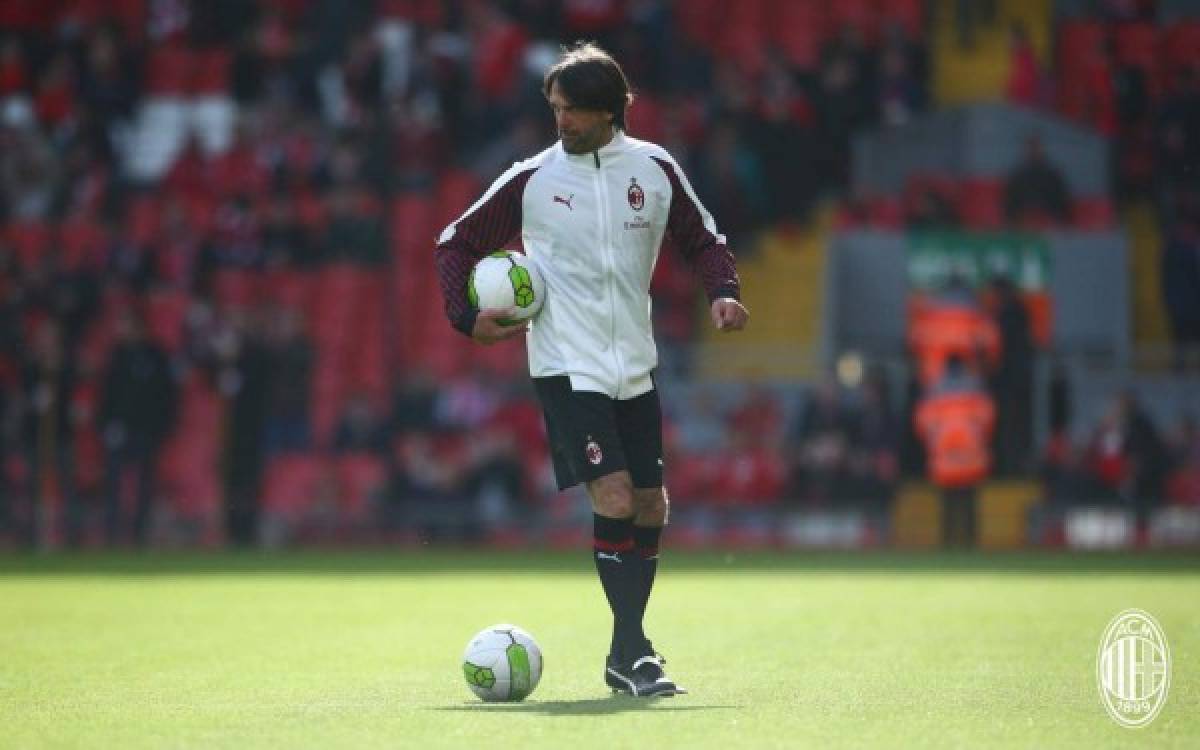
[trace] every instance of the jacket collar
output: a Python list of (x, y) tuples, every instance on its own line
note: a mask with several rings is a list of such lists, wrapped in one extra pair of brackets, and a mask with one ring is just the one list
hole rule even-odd
[(558, 149), (568, 161), (585, 166), (595, 166), (597, 162), (604, 163), (626, 149), (629, 142), (621, 129), (614, 129), (613, 139), (596, 151), (591, 151), (581, 154), (574, 154), (566, 152), (563, 148), (561, 140), (557, 144)]

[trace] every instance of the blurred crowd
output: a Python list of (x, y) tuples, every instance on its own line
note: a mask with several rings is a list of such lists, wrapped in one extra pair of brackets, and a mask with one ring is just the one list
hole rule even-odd
[[(806, 221), (817, 199), (846, 189), (851, 134), (865, 126), (902, 124), (929, 106), (925, 4), (916, 0), (843, 2), (600, 0), (5, 0), (0, 15), (0, 539), (25, 543), (268, 542), (370, 533), (465, 538), (498, 533), (530, 518), (566, 525), (578, 503), (553, 493), (537, 407), (522, 378), (520, 348), (475, 355), (440, 318), (429, 260), (433, 238), (501, 170), (553, 142), (552, 122), (540, 92), (541, 74), (564, 42), (595, 38), (621, 59), (636, 89), (630, 132), (665, 145), (680, 162), (738, 254), (750, 253), (757, 230)], [(911, 408), (898, 409), (883, 375), (872, 373), (861, 384), (733, 388), (721, 399), (706, 395), (667, 416), (678, 458), (668, 470), (678, 499), (721, 512), (733, 508), (860, 506), (868, 514), (885, 510), (910, 452)], [(667, 251), (655, 282), (656, 314), (666, 350), (693, 339), (696, 284)], [(1187, 87), (1154, 111), (1194, 117)], [(1166, 125), (1168, 146), (1185, 148), (1196, 128)], [(1050, 175), (1022, 178), (1042, 182), (1051, 214), (1063, 211)]]
[[(595, 38), (621, 58), (638, 91), (630, 130), (670, 148), (739, 249), (763, 225), (803, 221), (817, 196), (844, 184), (851, 131), (876, 121), (901, 122), (926, 105), (920, 3), (862, 4), (835, 13), (811, 4), (626, 1), (218, 0), (11, 0), (0, 8), (0, 402), (4, 417), (0, 524), (22, 540), (141, 542), (154, 535), (154, 517), (209, 540), (213, 515), (233, 541), (249, 542), (268, 525), (279, 535), (308, 518), (389, 519), (399, 528), (475, 517), (473, 512), (420, 518), (467, 496), (491, 497), (488, 514), (504, 514), (503, 499), (540, 498), (533, 450), (541, 437), (527, 392), (509, 393), (519, 359), (475, 363), (430, 329), (445, 327), (422, 298), (431, 238), (503, 168), (553, 142), (552, 123), (540, 93), (541, 73), (565, 41)], [(667, 261), (656, 283), (657, 311), (668, 345), (690, 339), (695, 292), (688, 275)], [(410, 508), (378, 507), (374, 490), (385, 483), (385, 497), (411, 499)]]

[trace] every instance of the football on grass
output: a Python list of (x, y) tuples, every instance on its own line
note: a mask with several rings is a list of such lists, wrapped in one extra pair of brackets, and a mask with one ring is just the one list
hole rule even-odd
[(463, 655), (463, 671), (468, 686), (481, 699), (488, 702), (519, 701), (530, 695), (537, 686), (542, 672), (542, 654), (532, 636), (521, 628), (508, 624), (499, 624), (483, 629), (470, 640)]
[(546, 292), (545, 283), (535, 264), (522, 254), (504, 251), (499, 251), (486, 256), (476, 264), (468, 280), (467, 291), (468, 300), (472, 306), (482, 310), (498, 308), (515, 308), (516, 314), (506, 322), (531, 319), (541, 308)]

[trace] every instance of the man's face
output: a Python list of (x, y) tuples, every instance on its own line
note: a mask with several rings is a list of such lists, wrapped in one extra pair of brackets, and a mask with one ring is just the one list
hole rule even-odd
[(578, 108), (571, 104), (563, 94), (557, 81), (552, 84), (547, 100), (555, 116), (556, 128), (566, 151), (573, 154), (580, 154), (594, 151), (608, 143), (612, 136), (612, 114), (604, 111)]

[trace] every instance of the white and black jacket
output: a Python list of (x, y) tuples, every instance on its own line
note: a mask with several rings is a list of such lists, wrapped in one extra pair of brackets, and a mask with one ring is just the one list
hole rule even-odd
[(448, 316), (455, 328), (470, 336), (478, 311), (468, 305), (464, 286), (476, 260), (507, 245), (519, 234), (526, 254), (539, 266), (548, 288), (544, 305), (529, 332), (528, 347), (530, 376), (569, 375), (575, 390), (596, 391), (618, 399), (630, 399), (653, 388), (650, 374), (658, 362), (652, 331), (648, 290), (662, 240), (666, 235), (698, 272), (710, 301), (719, 297), (740, 297), (735, 262), (713, 220), (670, 155), (660, 146), (628, 137), (618, 130), (609, 144), (592, 153), (568, 154), (559, 143), (501, 174), (480, 199), (440, 234), (435, 259)]

